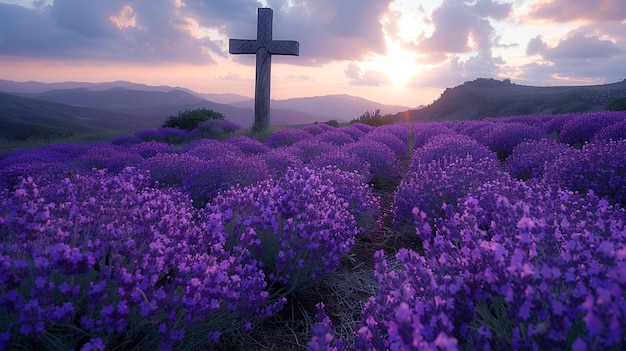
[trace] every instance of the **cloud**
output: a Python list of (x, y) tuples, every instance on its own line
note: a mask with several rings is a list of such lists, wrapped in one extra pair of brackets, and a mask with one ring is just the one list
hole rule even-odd
[[(174, 62), (199, 64), (213, 62), (211, 52), (219, 51), (219, 43), (206, 38), (196, 38), (190, 30), (188, 21), (177, 11), (173, 2), (151, 2), (115, 0), (100, 1), (88, 0), (56, 0), (53, 5), (31, 9), (15, 5), (0, 4), (0, 54), (5, 55), (69, 60), (74, 59), (81, 59), (122, 62), (135, 62), (148, 64)], [(121, 26), (115, 20), (116, 16), (125, 14), (132, 13), (134, 20)]]
[(346, 77), (350, 79), (349, 84), (353, 85), (366, 86), (376, 86), (387, 85), (391, 83), (390, 77), (383, 73), (378, 71), (370, 70), (365, 70), (361, 68), (355, 63), (349, 63), (345, 71), (344, 72)]
[(441, 6), (433, 11), (431, 21), (435, 28), (431, 36), (422, 39), (417, 48), (420, 52), (429, 54), (446, 53), (456, 54), (469, 52), (474, 49), (483, 50), (488, 50), (495, 44), (496, 38), (494, 34), (494, 29), (491, 25), (489, 18), (500, 20), (506, 19), (511, 11), (511, 4), (495, 2), (491, 0), (480, 0), (472, 5), (463, 1), (449, 0), (444, 0)]
[(610, 23), (595, 23), (579, 27), (574, 30), (558, 41), (555, 45), (551, 46), (540, 36), (535, 37), (528, 43), (526, 51), (528, 55), (535, 55), (539, 58), (534, 62), (520, 67), (520, 78), (528, 81), (546, 85), (571, 84), (597, 84), (617, 81), (626, 78), (623, 64), (626, 60), (626, 24), (612, 22)]
[(539, 36), (531, 40), (527, 48), (527, 53), (531, 55), (540, 55), (545, 59), (554, 62), (562, 60), (573, 59), (607, 58), (621, 53), (623, 51), (615, 45), (612, 41), (602, 39), (596, 36), (589, 36), (582, 32), (577, 32), (572, 35), (559, 41), (558, 45), (550, 48)]
[(548, 2), (542, 1), (537, 1), (532, 7), (526, 18), (530, 20), (540, 20), (562, 22), (568, 22), (577, 20), (600, 21), (611, 21), (622, 22), (626, 17), (626, 2), (623, 0), (597, 0), (593, 1), (585, 0), (553, 0)]
[[(172, 62), (204, 64), (212, 62), (215, 55), (227, 56), (227, 38), (254, 39), (256, 35), (257, 9), (263, 5), (256, 0), (167, 0), (152, 2), (137, 0), (57, 0), (52, 3), (37, 1), (35, 7), (0, 4), (0, 54), (69, 59), (109, 60), (123, 62), (165, 63)], [(301, 58), (289, 60), (294, 65), (318, 65), (334, 61), (362, 59), (373, 53), (384, 54), (386, 49), (382, 26), (379, 21), (387, 11), (391, 0), (318, 0), (314, 1), (296, 0), (270, 0), (269, 4), (274, 10), (274, 39), (296, 40), (300, 42)], [(255, 61), (241, 58), (241, 62), (251, 64)], [(200, 35), (210, 30), (214, 35)]]
[(494, 57), (489, 50), (463, 60), (458, 57), (454, 57), (443, 63), (433, 68), (413, 77), (408, 85), (417, 88), (445, 88), (459, 85), (466, 81), (473, 80), (477, 78), (494, 78), (499, 77), (500, 73), (503, 69), (505, 62), (501, 57)]

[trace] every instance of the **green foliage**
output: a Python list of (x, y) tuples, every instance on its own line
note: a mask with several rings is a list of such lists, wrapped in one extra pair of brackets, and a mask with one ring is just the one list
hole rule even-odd
[(326, 122), (327, 125), (337, 128), (341, 127), (340, 126), (339, 122), (336, 120), (330, 120)]
[(613, 100), (607, 105), (606, 110), (613, 111), (622, 111), (626, 110), (626, 97), (624, 97)]
[(168, 127), (181, 129), (188, 130), (192, 130), (196, 128), (201, 122), (209, 120), (223, 120), (226, 118), (221, 113), (211, 110), (204, 108), (197, 108), (199, 109), (187, 110), (179, 112), (177, 116), (170, 115), (161, 127), (164, 128)]
[(379, 126), (389, 124), (393, 124), (394, 120), (392, 115), (382, 115), (380, 110), (378, 109), (372, 112), (367, 111), (358, 118), (353, 120), (349, 123), (357, 123), (357, 122), (373, 126)]

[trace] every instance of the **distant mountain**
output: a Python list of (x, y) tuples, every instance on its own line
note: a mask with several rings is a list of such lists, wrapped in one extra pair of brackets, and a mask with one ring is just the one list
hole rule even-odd
[(158, 127), (163, 121), (144, 116), (85, 107), (74, 106), (55, 102), (32, 99), (5, 93), (0, 93), (0, 120), (2, 127), (0, 131), (0, 139), (11, 141), (18, 141), (30, 139), (50, 139), (84, 135), (131, 132), (131, 131)]
[[(250, 127), (254, 120), (254, 100), (244, 96), (233, 94), (201, 94), (188, 89), (163, 86), (156, 87), (123, 81), (102, 83), (66, 82), (59, 83), (19, 82), (0, 80), (0, 91), (33, 99), (57, 102), (69, 105), (94, 108), (121, 113), (146, 116), (162, 123), (167, 117), (188, 109), (205, 108), (222, 113), (227, 119), (240, 124), (245, 127)], [(284, 125), (307, 124), (335, 119), (342, 123), (358, 117), (367, 111), (380, 110), (384, 114), (407, 110), (409, 107), (404, 106), (386, 105), (349, 95), (329, 95), (323, 96), (272, 101), (271, 118), (271, 125)]]
[(104, 90), (95, 91), (84, 88), (79, 88), (62, 90), (58, 89), (40, 93), (18, 94), (22, 96), (40, 100), (52, 101), (67, 104), (78, 106), (85, 106), (121, 112), (141, 113), (143, 109), (163, 105), (185, 105), (201, 103), (207, 101), (183, 90), (171, 90), (166, 92), (156, 91), (132, 90), (122, 87), (115, 87)]
[[(311, 97), (284, 99), (286, 100), (271, 100), (272, 107), (278, 109), (289, 109), (315, 115), (320, 116), (322, 122), (331, 119), (335, 119), (341, 121), (349, 121), (360, 116), (367, 111), (381, 110), (381, 114), (393, 114), (402, 111), (406, 111), (410, 107), (397, 105), (387, 105), (372, 101), (359, 97), (343, 94), (331, 95)], [(254, 104), (254, 99), (232, 104), (239, 107), (253, 108)]]
[(244, 101), (248, 101), (252, 98), (246, 96), (235, 94), (228, 93), (224, 94), (218, 94), (198, 93), (198, 95), (210, 101), (223, 104), (232, 104)]
[[(175, 115), (182, 111), (203, 108), (210, 109), (222, 113), (227, 119), (247, 127), (251, 127), (254, 119), (254, 113), (252, 109), (238, 107), (227, 104), (221, 104), (206, 100), (181, 90), (173, 90), (166, 92), (154, 91), (132, 90), (119, 87), (104, 90), (94, 91), (84, 88), (80, 88), (64, 90), (53, 90), (41, 93), (22, 93), (21, 96), (42, 100), (58, 102), (70, 105), (96, 108), (151, 117), (159, 122), (159, 126), (169, 115)], [(283, 124), (305, 124), (328, 120), (321, 117), (287, 109), (271, 109), (271, 121), (272, 125)]]
[(94, 91), (107, 90), (113, 88), (125, 88), (131, 90), (158, 91), (165, 92), (173, 90), (180, 90), (199, 95), (191, 90), (182, 87), (160, 86), (154, 86), (124, 81), (104, 82), (100, 83), (80, 82), (64, 82), (46, 83), (34, 81), (20, 82), (0, 79), (0, 92), (15, 93), (42, 93), (54, 90), (66, 90), (84, 88)]
[(422, 121), (463, 120), (473, 120), (488, 117), (500, 117), (516, 115), (551, 114), (574, 112), (584, 112), (605, 110), (609, 102), (617, 98), (626, 97), (626, 80), (612, 84), (581, 86), (563, 86), (543, 87), (519, 85), (506, 80), (501, 81), (493, 79), (480, 78), (456, 87), (446, 89), (438, 99), (430, 105), (418, 110), (410, 110), (396, 114), (395, 118), (399, 120)]

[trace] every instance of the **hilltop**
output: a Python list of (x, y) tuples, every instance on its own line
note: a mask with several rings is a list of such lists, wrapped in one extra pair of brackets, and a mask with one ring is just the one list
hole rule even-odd
[(555, 114), (561, 113), (597, 111), (605, 110), (609, 102), (618, 98), (626, 97), (626, 80), (615, 83), (601, 85), (579, 86), (560, 86), (544, 87), (520, 85), (513, 83), (509, 80), (501, 80), (479, 78), (456, 87), (446, 89), (437, 100), (422, 109), (410, 110), (396, 114), (395, 118), (399, 121), (419, 122), (450, 120), (474, 120), (489, 117), (500, 117), (516, 115)]

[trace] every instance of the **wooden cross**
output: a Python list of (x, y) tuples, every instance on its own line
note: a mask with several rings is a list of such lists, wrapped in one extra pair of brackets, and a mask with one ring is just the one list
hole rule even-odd
[(273, 12), (271, 8), (258, 8), (257, 36), (257, 40), (251, 40), (229, 39), (229, 54), (256, 54), (256, 76), (255, 99), (255, 122), (252, 130), (259, 131), (265, 130), (269, 126), (270, 104), (271, 55), (292, 55), (299, 56), (299, 44), (297, 41), (277, 40), (272, 40), (272, 28)]

